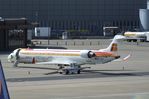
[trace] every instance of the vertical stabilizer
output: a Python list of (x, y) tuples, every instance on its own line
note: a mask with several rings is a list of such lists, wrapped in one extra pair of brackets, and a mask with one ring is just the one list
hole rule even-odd
[(107, 48), (99, 50), (101, 51), (112, 52), (116, 52), (118, 49), (118, 40), (124, 39), (126, 37), (121, 35), (116, 35), (113, 39), (109, 46)]

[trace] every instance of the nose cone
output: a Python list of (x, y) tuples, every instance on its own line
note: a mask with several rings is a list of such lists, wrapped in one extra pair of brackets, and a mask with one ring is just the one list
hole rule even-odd
[(9, 56), (8, 54), (7, 60), (8, 58), (8, 62), (12, 62), (12, 59), (13, 57), (11, 53)]

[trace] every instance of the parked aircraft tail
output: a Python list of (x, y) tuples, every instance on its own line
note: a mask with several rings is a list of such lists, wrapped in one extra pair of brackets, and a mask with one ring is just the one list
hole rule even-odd
[(3, 70), (2, 65), (0, 60), (0, 99), (10, 99), (8, 91), (6, 82)]
[(120, 35), (116, 35), (113, 39), (109, 46), (107, 48), (99, 50), (101, 51), (112, 52), (116, 52), (118, 49), (118, 40), (125, 39), (125, 36)]

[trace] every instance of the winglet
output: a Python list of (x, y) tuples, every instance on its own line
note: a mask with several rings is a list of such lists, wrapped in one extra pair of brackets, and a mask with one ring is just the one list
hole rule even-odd
[(127, 55), (126, 57), (119, 59), (114, 60), (114, 61), (118, 61), (116, 62), (121, 61), (127, 61), (131, 56), (131, 54)]
[(123, 61), (127, 61), (131, 56), (131, 54), (130, 54), (124, 58), (123, 57)]
[(4, 74), (1, 62), (0, 60), (0, 99), (10, 99), (9, 94), (7, 87), (7, 86)]

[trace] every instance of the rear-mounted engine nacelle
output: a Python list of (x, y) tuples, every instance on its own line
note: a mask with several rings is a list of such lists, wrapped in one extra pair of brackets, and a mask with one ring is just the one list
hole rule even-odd
[(88, 50), (85, 50), (81, 51), (81, 57), (86, 58), (91, 58), (96, 56), (94, 52)]

